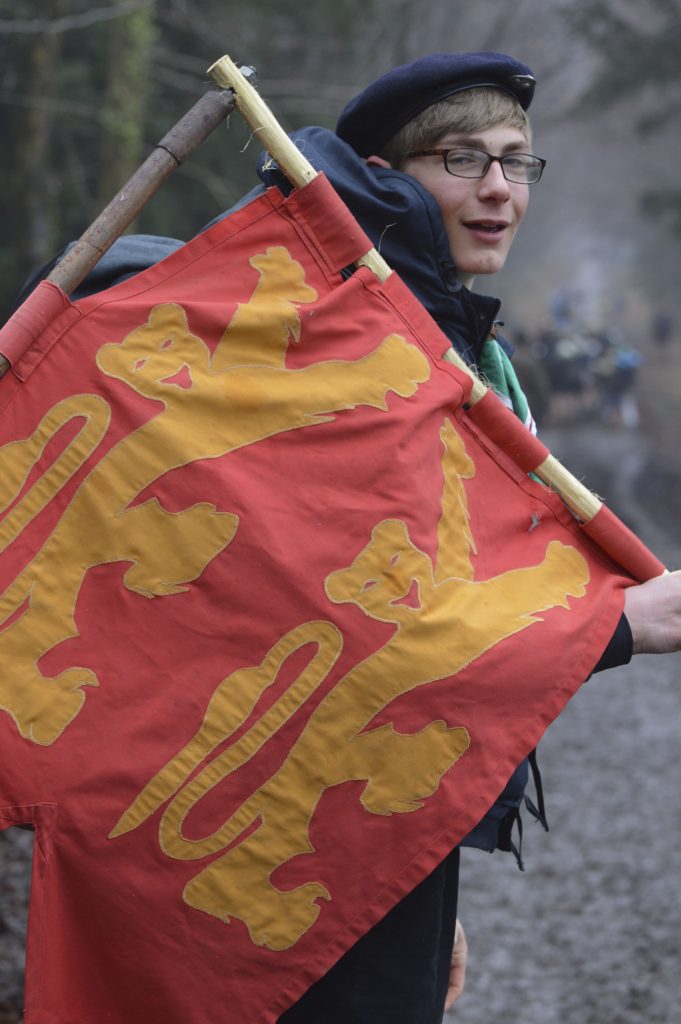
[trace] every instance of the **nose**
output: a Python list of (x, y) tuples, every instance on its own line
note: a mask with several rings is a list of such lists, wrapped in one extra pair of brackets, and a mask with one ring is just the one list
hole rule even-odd
[(485, 175), (479, 179), (479, 196), (483, 199), (487, 198), (499, 201), (505, 201), (510, 198), (511, 192), (508, 182), (504, 176), (500, 162), (493, 159)]

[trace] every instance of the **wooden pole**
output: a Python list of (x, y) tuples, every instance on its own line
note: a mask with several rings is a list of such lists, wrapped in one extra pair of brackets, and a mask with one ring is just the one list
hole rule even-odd
[[(303, 187), (317, 175), (317, 171), (288, 137), (260, 96), (228, 56), (224, 56), (207, 71), (221, 88), (232, 90), (237, 108), (265, 149), (277, 162), (284, 173), (296, 187)], [(547, 459), (533, 471), (540, 479), (558, 493), (577, 517), (584, 522), (590, 521), (601, 508), (603, 503), (550, 454)], [(486, 395), (489, 389), (455, 351), (450, 347), (444, 357), (472, 379), (472, 390), (469, 404), (474, 405)], [(383, 282), (390, 274), (392, 270), (376, 249), (372, 248), (357, 262), (357, 266), (366, 266)]]
[[(48, 275), (47, 280), (57, 285), (68, 295), (74, 291), (92, 268), (130, 224), (165, 181), (234, 110), (234, 96), (229, 90), (211, 90), (202, 97), (159, 142), (146, 160)], [(8, 371), (9, 363), (0, 355), (0, 378)]]

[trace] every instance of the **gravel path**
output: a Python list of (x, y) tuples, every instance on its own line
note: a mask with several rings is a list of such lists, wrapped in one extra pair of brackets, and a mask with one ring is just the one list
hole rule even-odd
[(20, 1011), (22, 1004), (23, 982), (24, 939), (26, 925), (29, 867), (33, 841), (32, 833), (17, 829), (0, 832), (0, 1024), (13, 1024), (21, 1020)]
[[(545, 736), (539, 752), (552, 831), (547, 835), (527, 821), (524, 844), (527, 871), (519, 873), (511, 856), (466, 851), (462, 869), (462, 915), (472, 950), (466, 994), (446, 1020), (464, 1024), (681, 1024), (678, 990), (681, 908), (681, 804), (678, 781), (681, 758), (681, 656), (637, 658), (633, 666), (598, 676), (587, 684)], [(655, 528), (637, 501), (638, 476), (646, 460), (646, 444), (636, 435), (595, 429), (543, 434), (552, 450), (602, 494), (669, 566), (681, 565), (681, 539)], [(22, 940), (31, 836), (14, 829), (0, 836), (0, 1024), (14, 1024), (20, 1020)]]

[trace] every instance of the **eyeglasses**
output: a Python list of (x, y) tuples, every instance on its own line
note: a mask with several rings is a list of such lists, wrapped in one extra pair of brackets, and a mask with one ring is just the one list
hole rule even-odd
[(493, 162), (499, 162), (505, 179), (511, 182), (529, 184), (539, 181), (547, 161), (534, 155), (513, 152), (500, 157), (475, 148), (452, 147), (417, 151), (408, 154), (408, 158), (432, 156), (442, 156), (446, 172), (454, 176), (471, 179), (484, 177)]

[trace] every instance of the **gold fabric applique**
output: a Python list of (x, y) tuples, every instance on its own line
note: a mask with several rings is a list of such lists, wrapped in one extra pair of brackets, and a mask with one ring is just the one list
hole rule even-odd
[[(168, 800), (159, 825), (160, 846), (170, 858), (192, 860), (222, 853), (185, 885), (183, 899), (189, 905), (228, 923), (232, 917), (244, 922), (253, 942), (275, 951), (290, 948), (310, 929), (320, 914), (320, 902), (332, 896), (321, 880), (314, 878), (293, 889), (280, 889), (272, 881), (273, 872), (298, 855), (313, 852), (308, 829), (324, 791), (349, 780), (365, 782), (360, 799), (366, 811), (380, 815), (417, 811), (470, 745), (467, 728), (435, 720), (413, 734), (401, 733), (390, 723), (370, 728), (372, 720), (395, 699), (433, 681), (452, 676), (497, 643), (537, 622), (539, 613), (583, 595), (589, 579), (588, 565), (578, 550), (557, 541), (549, 542), (541, 564), (511, 570), (487, 580), (475, 581), (470, 556), (472, 542), (463, 480), (474, 475), (474, 466), (449, 420), (442, 428), (444, 484), (436, 563), (414, 545), (402, 520), (381, 521), (352, 564), (327, 576), (326, 592), (332, 603), (354, 603), (369, 618), (396, 626), (391, 639), (351, 668), (319, 703), (280, 766), (217, 830), (201, 839), (189, 839), (182, 833), (186, 817), (206, 794), (254, 755), (331, 671), (344, 643), (334, 624), (308, 621), (276, 642), (259, 666), (237, 671), (219, 683), (197, 734), (148, 784), (121, 817), (109, 836), (114, 838), (137, 828)], [(246, 722), (266, 687), (272, 683), (285, 659), (306, 644), (316, 644), (316, 653), (287, 691), (230, 746), (210, 760), (210, 755)]]
[[(278, 433), (331, 420), (334, 412), (363, 405), (385, 410), (389, 390), (408, 398), (430, 374), (429, 363), (419, 349), (394, 333), (358, 361), (328, 360), (293, 371), (284, 366), (288, 341), (301, 335), (297, 304), (314, 302), (317, 292), (306, 284), (302, 266), (282, 247), (273, 247), (249, 260), (260, 277), (249, 301), (239, 306), (212, 356), (204, 341), (190, 331), (184, 309), (170, 302), (154, 307), (147, 322), (129, 333), (121, 343), (103, 344), (96, 357), (101, 370), (139, 394), (162, 404), (162, 412), (121, 440), (93, 466), (74, 494), (46, 542), (0, 597), (0, 662), (0, 706), (12, 716), (22, 736), (44, 746), (54, 743), (83, 708), (86, 687), (99, 685), (93, 669), (72, 666), (53, 677), (44, 676), (38, 666), (39, 658), (76, 633), (75, 607), (85, 575), (94, 566), (120, 561), (132, 562), (122, 581), (128, 589), (149, 598), (180, 594), (231, 541), (238, 526), (237, 515), (219, 511), (209, 499), (177, 513), (168, 512), (155, 497), (131, 508), (137, 496), (167, 472), (197, 460), (215, 458)], [(100, 397), (80, 394), (54, 406), (31, 437), (0, 448), (5, 508), (19, 498), (3, 523), (2, 547), (9, 545), (94, 451), (108, 424), (110, 409)], [(86, 420), (80, 434), (48, 472), (21, 497), (21, 490), (41, 450), (60, 424), (75, 416)]]

